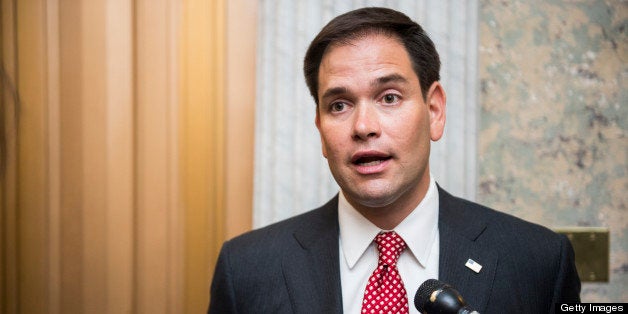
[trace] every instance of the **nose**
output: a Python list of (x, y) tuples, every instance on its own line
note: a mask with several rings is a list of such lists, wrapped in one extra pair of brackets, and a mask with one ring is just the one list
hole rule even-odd
[(355, 111), (354, 120), (353, 135), (354, 139), (359, 140), (367, 140), (371, 138), (379, 137), (381, 133), (381, 128), (378, 113), (376, 109), (371, 105), (367, 103), (362, 103), (357, 106), (357, 110)]

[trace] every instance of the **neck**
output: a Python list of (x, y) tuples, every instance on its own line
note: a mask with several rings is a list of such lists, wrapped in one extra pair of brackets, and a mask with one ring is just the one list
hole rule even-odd
[(424, 198), (429, 188), (429, 179), (427, 184), (420, 184), (413, 189), (413, 193), (406, 193), (391, 203), (384, 206), (376, 207), (372, 207), (357, 203), (347, 197), (347, 201), (361, 214), (377, 227), (383, 230), (392, 230), (402, 222), (420, 203)]

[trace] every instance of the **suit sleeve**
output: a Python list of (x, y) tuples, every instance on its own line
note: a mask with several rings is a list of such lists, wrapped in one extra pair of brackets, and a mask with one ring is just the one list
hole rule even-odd
[(229, 261), (229, 255), (226, 243), (221, 249), (215, 269), (210, 292), (210, 302), (208, 310), (208, 314), (229, 313), (237, 313), (235, 298), (231, 274), (231, 269)]
[(576, 268), (574, 251), (570, 242), (566, 236), (561, 235), (561, 251), (557, 278), (554, 289), (552, 307), (550, 312), (554, 313), (554, 304), (559, 303), (580, 303), (580, 295), (581, 283)]

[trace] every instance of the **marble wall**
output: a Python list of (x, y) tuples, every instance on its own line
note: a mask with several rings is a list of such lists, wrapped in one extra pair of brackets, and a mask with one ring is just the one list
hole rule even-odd
[(480, 86), (478, 136), (478, 201), (495, 208), (550, 227), (569, 226), (600, 226), (609, 228), (611, 237), (610, 284), (584, 284), (582, 294), (583, 302), (628, 301), (628, 211), (627, 149), (628, 93), (625, 82), (628, 76), (627, 53), (628, 1), (586, 1), (564, 0), (542, 1), (511, 1), (483, 0), (479, 8), (479, 63)]

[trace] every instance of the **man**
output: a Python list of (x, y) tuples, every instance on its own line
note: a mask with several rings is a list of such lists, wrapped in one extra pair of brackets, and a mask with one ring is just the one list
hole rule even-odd
[(579, 302), (580, 283), (575, 269), (573, 251), (567, 239), (541, 227), (452, 196), (437, 186), (429, 171), (430, 141), (439, 141), (444, 131), (446, 94), (439, 81), (440, 60), (432, 42), (420, 26), (401, 13), (385, 8), (364, 8), (341, 15), (326, 25), (312, 42), (305, 56), (304, 69), (307, 84), (316, 103), (316, 125), (320, 133), (323, 153), (341, 190), (339, 194), (320, 208), (264, 228), (247, 233), (225, 243), (219, 256), (211, 289), (209, 313), (417, 313), (412, 301), (419, 284), (430, 278), (436, 278), (455, 287), (471, 307), (481, 313), (552, 313), (556, 302)]

